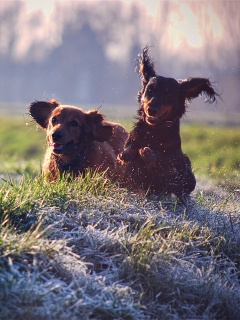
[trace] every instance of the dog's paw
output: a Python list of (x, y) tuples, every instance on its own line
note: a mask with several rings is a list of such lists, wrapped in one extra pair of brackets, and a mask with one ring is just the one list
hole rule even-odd
[(117, 156), (117, 160), (121, 162), (128, 162), (134, 160), (137, 156), (137, 151), (135, 150), (127, 149), (121, 153)]
[(144, 161), (149, 163), (150, 164), (154, 164), (156, 161), (156, 156), (153, 150), (152, 150), (148, 147), (144, 147), (139, 150), (139, 153), (141, 157)]

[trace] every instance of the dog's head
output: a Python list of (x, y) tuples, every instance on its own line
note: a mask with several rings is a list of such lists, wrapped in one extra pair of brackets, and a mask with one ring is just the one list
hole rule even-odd
[(204, 93), (208, 99), (209, 103), (215, 101), (217, 94), (214, 90), (209, 80), (205, 78), (189, 78), (185, 80), (176, 80), (172, 78), (168, 78), (161, 76), (156, 73), (152, 59), (149, 57), (148, 52), (149, 48), (145, 46), (139, 59), (139, 74), (142, 81), (142, 87), (138, 94), (138, 100), (140, 104), (139, 114), (144, 116), (144, 118), (148, 124), (153, 125), (170, 121), (170, 122), (182, 117), (186, 110), (186, 102), (198, 97), (200, 94)]
[(47, 140), (48, 144), (52, 149), (53, 153), (58, 154), (65, 154), (79, 148), (79, 146), (88, 144), (92, 141), (102, 142), (107, 140), (112, 136), (113, 127), (104, 123), (104, 116), (97, 111), (99, 110), (94, 110), (86, 112), (79, 108), (71, 106), (61, 105), (57, 100), (50, 100), (48, 101), (36, 101), (31, 104), (29, 110), (32, 117), (41, 127), (47, 131)]

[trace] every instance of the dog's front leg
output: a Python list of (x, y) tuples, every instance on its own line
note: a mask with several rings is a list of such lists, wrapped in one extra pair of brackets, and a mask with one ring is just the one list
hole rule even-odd
[(157, 164), (158, 158), (156, 154), (153, 150), (148, 147), (144, 147), (144, 148), (139, 149), (139, 155), (140, 155), (142, 160), (148, 164), (150, 166), (155, 166)]
[(136, 159), (139, 155), (139, 153), (137, 148), (133, 148), (129, 147), (130, 148), (126, 148), (123, 152), (119, 154), (117, 158), (119, 160), (117, 161), (124, 162), (129, 162)]

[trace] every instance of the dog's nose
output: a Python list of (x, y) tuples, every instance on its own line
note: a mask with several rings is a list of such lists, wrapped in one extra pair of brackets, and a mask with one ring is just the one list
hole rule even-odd
[(61, 131), (56, 131), (52, 133), (52, 138), (54, 142), (55, 142), (59, 141), (62, 137), (63, 136)]
[(155, 116), (157, 114), (158, 108), (155, 106), (154, 105), (150, 105), (148, 108), (148, 114), (151, 116)]

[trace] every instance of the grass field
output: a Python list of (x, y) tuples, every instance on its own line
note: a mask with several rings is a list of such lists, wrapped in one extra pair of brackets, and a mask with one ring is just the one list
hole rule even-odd
[[(144, 197), (109, 182), (101, 175), (87, 175), (78, 182), (64, 178), (53, 184), (45, 183), (39, 174), (44, 148), (45, 134), (33, 125), (24, 125), (28, 120), (21, 118), (1, 118), (0, 123), (0, 259), (0, 319), (55, 319), (88, 320), (92, 319), (173, 320), (229, 320), (239, 319), (240, 309), (239, 275), (240, 271), (240, 194), (239, 185), (240, 163), (240, 128), (183, 124), (182, 129), (183, 150), (190, 156), (198, 181), (197, 187), (186, 206), (179, 205), (174, 197)], [(128, 128), (132, 124), (125, 122)]]
[[(232, 187), (236, 187), (238, 181), (240, 169), (240, 136), (239, 127), (228, 127), (207, 125), (203, 126), (199, 124), (182, 124), (181, 131), (183, 148), (184, 152), (188, 154), (192, 162), (193, 168), (197, 176), (204, 176), (208, 178), (213, 179), (222, 185)], [(42, 158), (45, 150), (45, 132), (32, 123), (29, 118), (2, 118), (0, 121), (0, 148), (1, 152), (0, 157), (0, 173), (2, 174), (7, 171), (9, 174), (14, 172), (21, 173), (28, 172), (33, 173), (34, 171), (39, 172)], [(124, 124), (127, 130), (131, 129), (132, 121), (125, 121)]]

